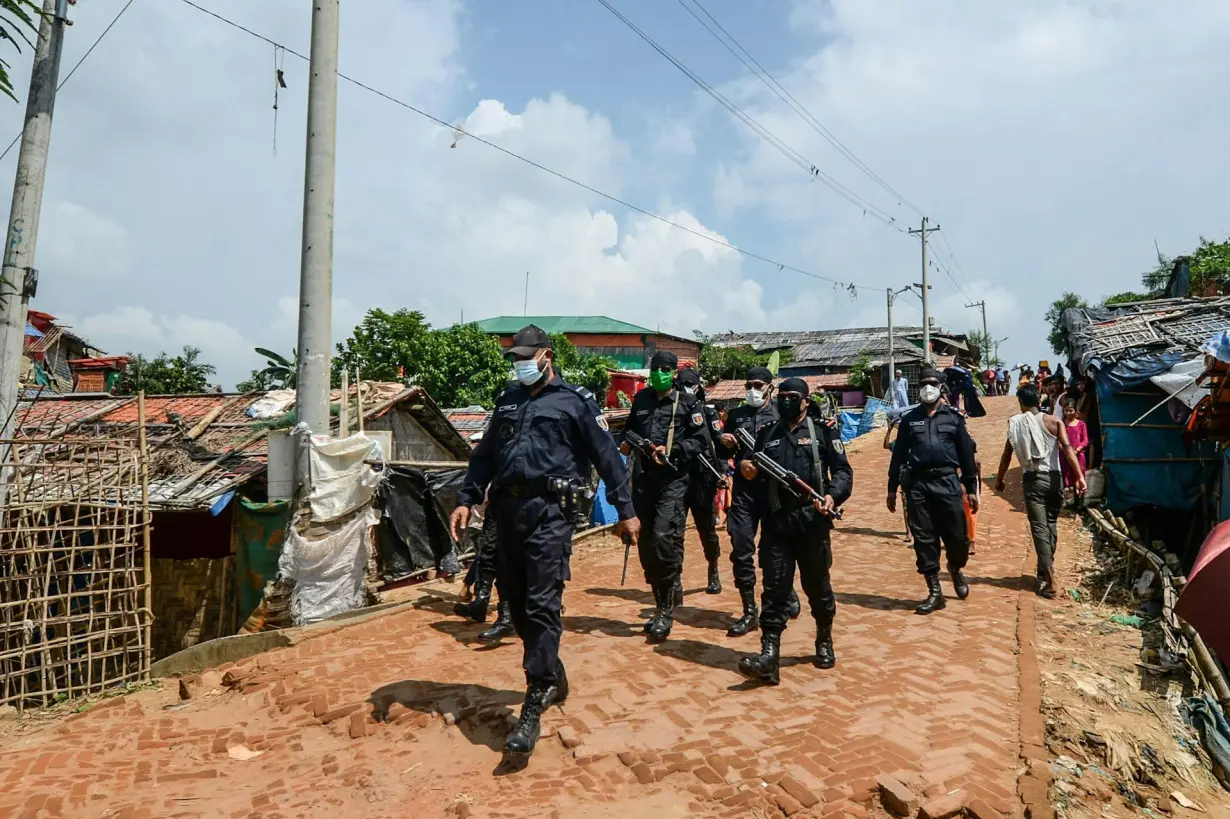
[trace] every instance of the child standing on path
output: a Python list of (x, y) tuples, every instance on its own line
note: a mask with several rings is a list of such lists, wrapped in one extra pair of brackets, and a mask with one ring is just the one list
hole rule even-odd
[[(1079, 416), (1077, 399), (1069, 397), (1063, 400), (1063, 417), (1068, 439), (1075, 454), (1082, 477), (1087, 467), (1086, 452), (1090, 441), (1086, 424)], [(1065, 491), (1076, 488), (1076, 476), (1068, 462), (1064, 459), (1061, 463)]]

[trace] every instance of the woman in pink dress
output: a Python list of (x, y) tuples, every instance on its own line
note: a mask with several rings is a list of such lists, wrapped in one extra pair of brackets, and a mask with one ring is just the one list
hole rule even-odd
[[(1077, 408), (1077, 399), (1070, 397), (1063, 400), (1063, 416), (1069, 441), (1074, 451), (1082, 473), (1086, 470), (1086, 454), (1089, 442), (1087, 427), (1084, 421), (1080, 420)], [(1061, 464), (1065, 489), (1074, 487), (1076, 483), (1076, 478), (1065, 458), (1061, 460)]]

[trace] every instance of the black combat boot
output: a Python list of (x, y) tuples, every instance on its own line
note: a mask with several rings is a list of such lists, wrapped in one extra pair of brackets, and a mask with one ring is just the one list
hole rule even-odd
[(681, 607), (684, 603), (684, 594), (681, 576), (676, 579), (673, 589), (673, 607)]
[(708, 584), (705, 590), (707, 594), (716, 595), (722, 593), (722, 586), (718, 564), (716, 559), (709, 562), (708, 567)]
[(673, 611), (675, 607), (675, 595), (673, 586), (662, 585), (659, 594), (660, 602), (655, 617), (651, 622), (647, 634), (650, 642), (659, 643), (664, 642), (670, 635), (673, 623)]
[(503, 749), (506, 754), (516, 757), (526, 757), (533, 753), (540, 734), (540, 717), (549, 705), (556, 701), (557, 693), (556, 686), (536, 681), (529, 684), (518, 722), (514, 729), (507, 739)]
[(502, 599), (499, 602), (497, 619), (490, 628), (477, 635), (477, 640), (484, 643), (497, 642), (506, 637), (517, 634), (512, 620), (510, 606), (508, 602)]
[(927, 615), (946, 607), (946, 601), (941, 586), (938, 572), (932, 572), (925, 575), (928, 588), (928, 598), (916, 608), (916, 614)]
[(650, 633), (653, 629), (659, 617), (663, 601), (657, 585), (651, 586), (654, 600), (654, 609), (653, 613), (643, 626), (643, 632)]
[(741, 675), (748, 679), (770, 685), (778, 685), (780, 681), (779, 669), (780, 651), (780, 632), (762, 632), (762, 642), (761, 653), (754, 657), (744, 657), (739, 660), (738, 669)]
[(556, 674), (557, 674), (555, 686), (556, 692), (554, 696), (553, 703), (558, 705), (564, 703), (568, 697), (570, 692), (570, 687), (565, 668), (562, 661), (558, 661)]
[(757, 607), (755, 600), (755, 587), (740, 587), (739, 590), (743, 606), (743, 615), (730, 626), (726, 635), (734, 637), (742, 636), (758, 628), (759, 624)]
[(800, 616), (801, 610), (801, 603), (796, 591), (791, 588), (787, 602), (787, 614), (792, 619), (796, 619)]
[(963, 601), (969, 597), (970, 589), (967, 580), (960, 569), (954, 569), (950, 568), (949, 571), (957, 598)]
[(835, 665), (836, 661), (832, 638), (831, 624), (822, 626), (818, 624), (815, 645), (816, 658), (814, 663), (817, 668), (824, 669), (832, 669)]
[(454, 607), (454, 613), (475, 622), (486, 622), (492, 590), (493, 581), (480, 579), (474, 584), (474, 597), (469, 603), (459, 602)]

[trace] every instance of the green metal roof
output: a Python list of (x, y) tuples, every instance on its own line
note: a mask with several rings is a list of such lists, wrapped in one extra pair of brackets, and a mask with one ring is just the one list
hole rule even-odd
[(636, 335), (658, 335), (657, 331), (604, 316), (500, 316), (475, 322), (486, 333), (497, 335), (512, 335), (529, 324), (536, 325), (548, 333), (629, 334)]

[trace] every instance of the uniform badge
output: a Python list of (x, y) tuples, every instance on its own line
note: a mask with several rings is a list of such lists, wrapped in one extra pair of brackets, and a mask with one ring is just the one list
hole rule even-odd
[(780, 444), (780, 439), (775, 439), (770, 441), (765, 444), (765, 449), (768, 449), (776, 447)]
[(502, 439), (507, 440), (512, 439), (515, 429), (514, 423), (502, 423), (499, 428), (499, 434)]
[(702, 413), (698, 412), (691, 416), (692, 423), (697, 426), (704, 426), (704, 418)]
[(599, 427), (600, 428), (605, 431), (609, 431), (609, 426), (606, 416), (599, 414), (601, 415), (596, 416), (596, 422)]
[(722, 433), (722, 424), (720, 420), (715, 420), (712, 425), (712, 429), (717, 433)]
[(803, 437), (798, 440), (798, 445), (802, 446), (811, 444), (811, 438), (807, 437)]
[(839, 454), (844, 453), (844, 444), (839, 439), (833, 439), (831, 443), (833, 451)]

